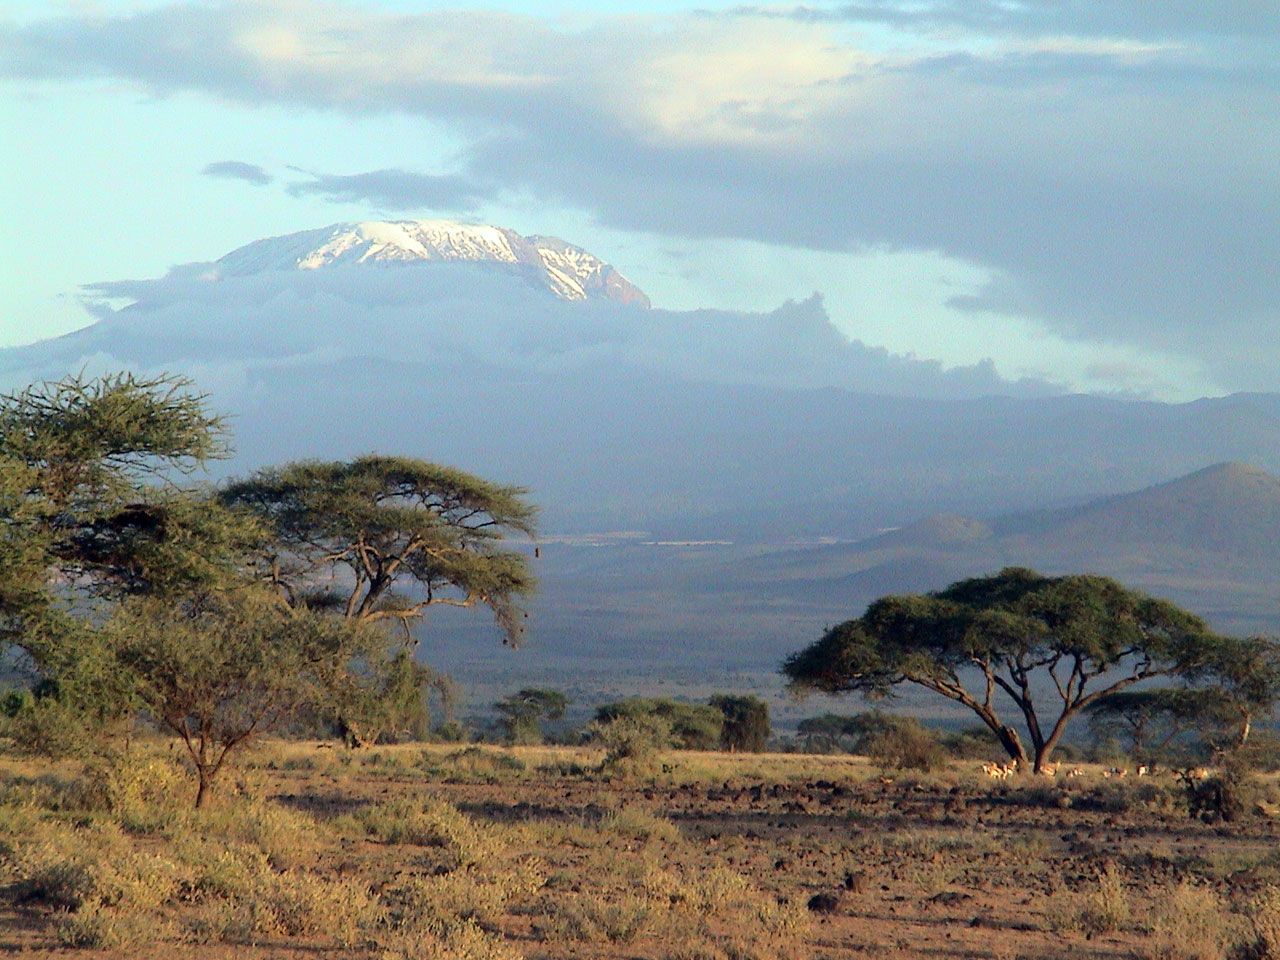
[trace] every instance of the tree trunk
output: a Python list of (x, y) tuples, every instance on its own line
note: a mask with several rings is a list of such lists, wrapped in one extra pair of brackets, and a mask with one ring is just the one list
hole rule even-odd
[(1241, 728), (1237, 738), (1237, 747), (1241, 747), (1245, 746), (1249, 738), (1251, 731), (1251, 715), (1247, 713), (1243, 716)]
[(1005, 750), (1009, 755), (1020, 767), (1025, 768), (1028, 761), (1028, 755), (1016, 731), (1008, 726), (1001, 726), (995, 732)]
[(198, 782), (198, 788), (195, 801), (195, 808), (198, 809), (202, 808), (204, 804), (211, 786), (211, 778), (203, 768), (197, 768)]

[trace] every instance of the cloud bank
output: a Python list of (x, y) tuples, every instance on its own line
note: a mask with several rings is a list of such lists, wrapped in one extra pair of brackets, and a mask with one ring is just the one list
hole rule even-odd
[[(29, 377), (55, 377), (90, 362), (97, 369), (183, 369), (200, 372), (202, 382), (239, 382), (249, 369), (278, 371), (364, 359), (425, 363), (488, 372), (500, 378), (521, 374), (646, 378), (791, 389), (832, 388), (870, 394), (949, 398), (1005, 394), (1040, 396), (1057, 391), (1048, 383), (1002, 380), (989, 362), (952, 369), (851, 341), (831, 325), (819, 296), (762, 313), (644, 309), (605, 302), (565, 302), (498, 266), (434, 262), (428, 265), (355, 266), (221, 276), (214, 264), (188, 264), (157, 280), (109, 282), (86, 288), (101, 322), (75, 334), (6, 353), (7, 366)], [(117, 311), (106, 303), (133, 300)]]
[[(0, 26), (0, 74), (23, 78), (124, 77), (160, 94), (191, 89), (246, 104), (288, 104), (351, 114), (405, 113), (449, 124), (470, 143), (453, 171), (435, 177), (391, 170), (313, 176), (292, 191), (401, 209), (479, 204), (501, 189), (584, 210), (603, 225), (685, 238), (732, 237), (823, 250), (905, 249), (935, 251), (984, 268), (994, 280), (957, 307), (1029, 318), (1060, 335), (1128, 343), (1199, 358), (1211, 376), (1238, 389), (1271, 387), (1279, 370), (1273, 356), (1280, 319), (1280, 63), (1273, 55), (1278, 18), (1272, 6), (1239, 0), (1221, 5), (1121, 3), (861, 3), (693, 16), (655, 23), (640, 19), (599, 20), (577, 31), (510, 14), (455, 11), (402, 14), (291, 0), (166, 5), (127, 16), (50, 19)], [(885, 26), (917, 39), (907, 45), (860, 42), (859, 28)]]

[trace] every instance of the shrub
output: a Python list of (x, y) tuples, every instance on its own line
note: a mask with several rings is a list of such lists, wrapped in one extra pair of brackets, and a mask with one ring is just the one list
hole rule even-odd
[(1130, 921), (1131, 911), (1130, 898), (1124, 886), (1123, 875), (1114, 862), (1108, 861), (1098, 875), (1095, 888), (1088, 895), (1081, 916), (1081, 925), (1086, 932), (1093, 934), (1117, 931)]
[(715, 706), (690, 703), (664, 698), (650, 699), (632, 698), (600, 706), (597, 710), (595, 722), (600, 725), (607, 725), (621, 719), (629, 718), (639, 721), (658, 719), (666, 721), (671, 742), (663, 747), (674, 745), (682, 749), (707, 750), (715, 748), (720, 741), (725, 715)]
[(448, 855), (447, 869), (456, 869), (470, 864), (490, 861), (500, 854), (503, 842), (491, 833), (483, 830), (472, 820), (449, 803), (430, 797), (397, 797), (362, 809), (353, 814), (333, 820), (335, 829), (354, 828), (385, 843), (402, 844), (439, 848)]
[(934, 732), (925, 727), (916, 718), (872, 712), (853, 718), (859, 723), (860, 731), (855, 743), (856, 749), (884, 769), (913, 770), (929, 773), (944, 765), (947, 758), (946, 751)]
[(53, 928), (58, 940), (67, 946), (132, 951), (162, 938), (163, 924), (158, 924), (154, 917), (121, 911), (107, 906), (99, 901), (91, 901), (72, 912), (62, 913), (54, 918)]
[(1136, 950), (1137, 960), (1225, 960), (1232, 925), (1222, 901), (1213, 890), (1185, 881), (1161, 898), (1152, 917), (1148, 940)]
[(1236, 956), (1241, 960), (1280, 960), (1280, 887), (1267, 887), (1248, 902), (1243, 911), (1248, 930), (1247, 936), (1237, 949)]
[(668, 720), (658, 715), (620, 716), (606, 720), (598, 720), (591, 725), (590, 730), (593, 737), (605, 750), (604, 770), (623, 771), (639, 767), (652, 760), (661, 751), (670, 748), (673, 742), (671, 726)]
[(93, 808), (111, 813), (124, 829), (140, 835), (170, 833), (186, 821), (190, 805), (186, 800), (187, 777), (177, 766), (166, 758), (132, 751), (99, 757), (85, 766), (85, 802)]
[(325, 934), (332, 937), (344, 946), (354, 946), (362, 940), (362, 932), (372, 926), (380, 912), (367, 886), (352, 880), (322, 878), (316, 875), (294, 871), (283, 873), (270, 872), (259, 875), (247, 903), (253, 933), (292, 937)]
[(653, 814), (647, 810), (634, 806), (628, 806), (604, 816), (601, 825), (601, 829), (621, 836), (643, 841), (656, 840), (671, 842), (679, 840), (681, 832), (671, 821)]
[(655, 917), (655, 905), (647, 896), (630, 893), (611, 899), (595, 893), (585, 893), (570, 897), (543, 901), (544, 920), (535, 926), (545, 939), (561, 939), (583, 942), (631, 943), (651, 924)]
[(721, 749), (729, 751), (762, 752), (770, 734), (770, 717), (768, 704), (754, 696), (715, 695), (709, 700), (710, 705), (721, 712), (723, 719), (719, 745)]
[(493, 782), (511, 778), (526, 771), (527, 766), (521, 758), (502, 750), (473, 745), (441, 756), (432, 751), (422, 751), (416, 764), (423, 772), (431, 776), (448, 777), (464, 777), (485, 782)]
[(474, 922), (466, 922), (451, 926), (443, 931), (418, 928), (394, 932), (381, 938), (382, 951), (379, 960), (521, 960), (521, 954), (500, 936), (486, 932)]
[[(984, 759), (1003, 754), (1003, 748), (992, 731), (985, 726), (972, 726), (959, 731), (942, 734), (938, 740), (952, 757), (959, 759)], [(1064, 748), (1060, 746), (1058, 752), (1060, 756)]]

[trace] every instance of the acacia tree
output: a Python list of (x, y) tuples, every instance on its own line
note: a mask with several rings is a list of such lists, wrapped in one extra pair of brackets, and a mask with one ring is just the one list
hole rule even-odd
[(1099, 735), (1120, 735), (1129, 741), (1134, 755), (1159, 754), (1185, 733), (1193, 732), (1213, 752), (1243, 748), (1248, 743), (1255, 717), (1270, 713), (1280, 697), (1280, 645), (1272, 638), (1255, 636), (1243, 639), (1225, 638), (1189, 679), (1205, 684), (1199, 687), (1162, 687), (1114, 692), (1092, 703), (1087, 709), (1091, 725)]
[(1225, 702), (1220, 690), (1204, 690), (1179, 687), (1160, 687), (1150, 689), (1118, 691), (1095, 701), (1086, 708), (1090, 729), (1097, 740), (1116, 740), (1124, 743), (1130, 755), (1146, 762), (1166, 756), (1172, 745), (1186, 734), (1204, 731), (1207, 725), (1219, 726), (1226, 718), (1223, 712)]
[(1271, 713), (1280, 697), (1280, 643), (1273, 637), (1255, 636), (1223, 643), (1194, 678), (1211, 685), (1210, 690), (1217, 694), (1228, 738), (1225, 742), (1210, 744), (1217, 750), (1225, 749), (1229, 746), (1244, 747), (1250, 738), (1254, 717)]
[(110, 597), (143, 592), (165, 577), (198, 575), (191, 558), (219, 560), (226, 556), (214, 545), (228, 540), (207, 511), (183, 509), (189, 501), (176, 495), (173, 480), (228, 452), (222, 418), (207, 413), (204, 396), (193, 392), (187, 378), (167, 376), (143, 378), (126, 373), (91, 380), (79, 374), (0, 397), (0, 610), (11, 641), (35, 626), (56, 597)]
[[(288, 604), (277, 591), (264, 591), (249, 560), (267, 551), (273, 531), (260, 517), (183, 483), (192, 472), (227, 449), (221, 419), (205, 412), (205, 399), (184, 378), (118, 375), (97, 379), (71, 377), (0, 398), (0, 638), (24, 650), (36, 675), (29, 695), (12, 698), (14, 720), (30, 732), (27, 742), (35, 749), (54, 750), (91, 742), (84, 734), (143, 709), (187, 743), (204, 798), (230, 751), (293, 714), (300, 707), (344, 712), (368, 730), (386, 728), (386, 714), (420, 698), (427, 672), (380, 627), (387, 583), (376, 583), (357, 617), (327, 618), (305, 604)], [(462, 526), (477, 526), (464, 548), (491, 535), (468, 498), (475, 491), (450, 485), (444, 468), (444, 499)], [(467, 562), (445, 556), (440, 565), (477, 596), (502, 593), (503, 558), (467, 578), (455, 572)], [(436, 517), (435, 537), (422, 533), (423, 549), (445, 553), (444, 521)], [(287, 542), (279, 551), (302, 557), (306, 550)], [(439, 572), (423, 576), (435, 589)], [(374, 535), (358, 548), (369, 555)], [(404, 565), (425, 570), (417, 556)]]
[(323, 705), (333, 693), (329, 680), (354, 659), (377, 655), (386, 640), (362, 624), (320, 616), (309, 610), (291, 608), (275, 593), (255, 584), (243, 584), (216, 591), (200, 591), (181, 596), (147, 596), (127, 599), (101, 630), (101, 643), (121, 674), (130, 678), (132, 692), (140, 706), (184, 743), (198, 781), (194, 806), (201, 807), (231, 753), (276, 728), (302, 710)]
[[(883, 597), (870, 605), (862, 617), (831, 628), (817, 642), (787, 658), (782, 668), (794, 691), (857, 692), (874, 699), (891, 695), (900, 684), (912, 683), (966, 706), (994, 733), (1011, 758), (1041, 771), (1073, 718), (1091, 703), (1146, 679), (1164, 676), (1193, 677), (1215, 669), (1229, 640), (1210, 631), (1201, 619), (1173, 604), (1127, 589), (1113, 579), (1088, 575), (1046, 577), (1028, 569), (1008, 568), (995, 575), (960, 581), (937, 593)], [(1030, 753), (1017, 729), (1001, 717), (999, 697), (1014, 706), (1030, 740)]]
[(443, 724), (452, 723), (457, 690), (453, 679), (416, 661), (411, 648), (390, 642), (384, 624), (330, 617), (336, 622), (350, 624), (381, 637), (382, 642), (345, 661), (335, 663), (326, 674), (327, 697), (319, 706), (318, 714), (337, 722), (339, 733), (347, 746), (354, 748), (380, 741), (384, 736), (424, 738), (431, 727), (430, 695), (434, 693), (441, 709)]
[(569, 702), (567, 696), (562, 692), (550, 689), (524, 688), (494, 703), (494, 709), (499, 715), (498, 724), (509, 741), (515, 744), (538, 743), (542, 741), (541, 721), (562, 719)]
[(37, 385), (0, 399), (0, 640), (26, 653), (25, 665), (35, 672), (36, 689), (22, 720), (33, 744), (84, 745), (84, 730), (111, 725), (131, 712), (127, 684), (98, 654), (95, 628), (124, 597), (164, 591), (175, 584), (217, 580), (234, 568), (237, 548), (256, 537), (250, 525), (176, 483), (228, 449), (221, 419), (205, 411), (205, 396), (194, 392), (185, 377), (143, 378), (124, 373), (95, 379), (79, 375)]
[(709, 704), (721, 712), (724, 718), (720, 736), (720, 749), (731, 752), (763, 752), (771, 731), (769, 707), (767, 703), (752, 695), (737, 696), (724, 694), (711, 696)]
[(276, 547), (265, 561), (265, 576), (282, 590), (292, 604), (331, 608), (348, 619), (401, 623), (408, 639), (411, 625), (432, 605), (487, 606), (492, 612), (507, 644), (517, 645), (524, 629), (521, 602), (535, 586), (524, 553), (502, 546), (511, 535), (532, 537), (534, 509), (523, 500), (524, 489), (494, 484), (458, 470), (406, 457), (366, 456), (347, 462), (301, 462), (262, 471), (221, 491), (224, 504), (249, 510), (271, 526)]

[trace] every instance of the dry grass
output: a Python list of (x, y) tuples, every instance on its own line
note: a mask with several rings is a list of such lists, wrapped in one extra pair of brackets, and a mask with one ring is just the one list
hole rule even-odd
[(858, 758), (667, 753), (628, 778), (602, 768), (602, 751), (557, 747), (398, 746), (353, 753), (314, 744), (268, 743), (254, 751), (207, 811), (190, 810), (190, 782), (163, 744), (146, 745), (122, 761), (83, 768), (0, 762), (0, 870), (7, 927), (0, 949), (202, 957), (211, 960), (263, 960), (276, 957), (495, 960), (749, 960), (853, 957), (1136, 957), (1140, 960), (1264, 960), (1280, 956), (1280, 896), (1274, 882), (1276, 826), (1263, 817), (1214, 826), (1189, 819), (1168, 782), (1114, 783), (1096, 773), (1067, 782), (982, 780), (968, 763), (925, 775), (884, 776)]

